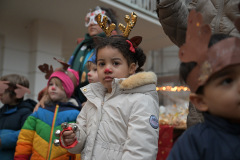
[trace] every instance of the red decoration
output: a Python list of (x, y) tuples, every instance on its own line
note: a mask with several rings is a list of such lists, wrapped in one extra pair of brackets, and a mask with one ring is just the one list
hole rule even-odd
[(128, 40), (126, 40), (129, 45), (130, 45), (129, 50), (134, 53), (135, 53), (135, 48), (134, 48), (132, 43)]
[(169, 153), (173, 145), (173, 133), (174, 127), (169, 125), (160, 125), (159, 132), (158, 149), (157, 160), (166, 160)]

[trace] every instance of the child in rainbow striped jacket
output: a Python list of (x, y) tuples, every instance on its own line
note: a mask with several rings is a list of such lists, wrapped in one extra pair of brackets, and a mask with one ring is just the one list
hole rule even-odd
[(47, 159), (51, 160), (55, 160), (59, 159), (64, 160), (73, 160), (80, 156), (75, 155), (70, 153), (65, 149), (61, 147), (54, 146), (53, 142), (56, 137), (54, 134), (56, 130), (61, 129), (61, 124), (64, 122), (75, 122), (76, 119), (80, 111), (79, 110), (80, 108), (76, 100), (72, 98), (70, 98), (74, 91), (74, 86), (73, 82), (69, 76), (69, 73), (74, 75), (78, 79), (79, 77), (77, 72), (71, 69), (67, 69), (68, 74), (62, 71), (57, 71), (53, 72), (48, 81), (46, 94), (48, 99), (45, 102), (45, 107), (39, 107), (39, 109), (28, 117), (23, 126), (20, 132), (17, 143), (15, 155), (14, 160), (22, 159), (32, 159), (43, 160)]

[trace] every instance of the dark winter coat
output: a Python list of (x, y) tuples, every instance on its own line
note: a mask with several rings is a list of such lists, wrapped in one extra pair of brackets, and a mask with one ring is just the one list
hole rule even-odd
[(195, 125), (186, 130), (182, 136), (176, 141), (167, 159), (168, 160), (240, 160), (240, 124), (234, 124), (229, 122), (224, 119), (205, 113), (204, 114), (205, 122)]
[(15, 106), (5, 105), (0, 109), (0, 137), (1, 141), (0, 152), (0, 159), (7, 160), (13, 160), (16, 144), (20, 130), (28, 116), (32, 113), (34, 108), (36, 104), (36, 102), (30, 99), (28, 99), (23, 101), (19, 104)]

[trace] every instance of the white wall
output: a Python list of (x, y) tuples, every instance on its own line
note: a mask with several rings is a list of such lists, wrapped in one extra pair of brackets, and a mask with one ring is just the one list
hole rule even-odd
[(155, 51), (150, 51), (147, 55), (147, 60), (145, 66), (145, 70), (149, 70), (154, 71), (157, 75), (161, 76), (178, 75), (178, 70), (180, 62), (178, 56), (178, 51), (179, 49), (176, 45), (172, 46)]
[[(38, 65), (45, 63), (53, 65), (53, 68), (59, 67), (59, 63), (52, 59), (55, 57), (67, 61), (68, 57), (67, 58), (65, 54), (65, 59), (63, 59), (63, 33), (65, 32), (63, 27), (55, 22), (42, 19), (38, 19), (29, 21), (24, 21), (15, 17), (10, 17), (9, 15), (6, 17), (0, 16), (0, 76), (8, 74), (15, 73), (23, 75), (27, 77), (30, 81), (30, 89), (32, 93), (27, 96), (36, 100), (39, 91), (46, 86), (47, 82), (44, 77), (44, 74), (38, 69)], [(145, 66), (145, 70), (149, 70), (153, 71), (159, 75), (164, 76), (167, 74), (174, 75), (178, 74), (178, 68), (179, 64), (178, 55), (178, 49), (175, 45), (161, 50), (148, 53), (147, 58), (147, 62)], [(73, 52), (74, 48), (72, 50), (68, 48), (67, 51), (65, 47), (64, 52), (71, 52), (69, 55)]]
[(52, 59), (54, 57), (62, 59), (62, 33), (63, 31), (60, 25), (50, 21), (44, 20), (33, 20), (30, 22), (25, 22), (17, 19), (11, 18), (7, 18), (1, 17), (0, 22), (0, 76), (14, 73), (23, 75), (27, 77), (30, 81), (30, 86), (31, 94), (26, 96), (27, 97), (37, 100), (37, 96), (39, 91), (46, 86), (47, 82), (48, 81), (44, 78), (44, 74), (38, 69), (38, 65), (45, 63), (53, 65), (53, 68), (59, 67), (59, 63)]

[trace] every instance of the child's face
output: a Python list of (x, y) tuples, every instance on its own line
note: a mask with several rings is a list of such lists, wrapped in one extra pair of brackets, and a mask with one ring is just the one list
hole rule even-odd
[(12, 98), (10, 97), (10, 93), (7, 91), (3, 92), (5, 93), (0, 94), (0, 100), (2, 103), (3, 104), (14, 105), (16, 102), (16, 97)]
[(130, 75), (134, 73), (135, 73), (136, 66), (133, 62), (129, 67), (127, 61), (118, 49), (110, 47), (111, 46), (107, 46), (98, 50), (97, 59), (97, 71), (99, 80), (107, 89), (109, 93), (112, 91), (112, 87), (111, 84), (114, 78), (126, 78)]
[(53, 78), (52, 78), (49, 83), (48, 89), (48, 93), (50, 97), (51, 100), (55, 102), (57, 101), (61, 102), (65, 102), (67, 98), (67, 96), (63, 88), (60, 86), (59, 85), (55, 79)]
[(235, 65), (226, 68), (222, 70), (211, 76), (211, 78), (208, 83), (204, 86), (204, 93), (202, 96), (202, 101), (198, 101), (204, 105), (206, 106), (205, 111), (207, 111), (212, 114), (218, 116), (225, 118), (231, 121), (231, 122), (235, 122), (240, 123), (240, 65)]
[(96, 64), (92, 63), (91, 63), (88, 74), (88, 79), (89, 83), (94, 83), (99, 82), (97, 70), (97, 68)]

